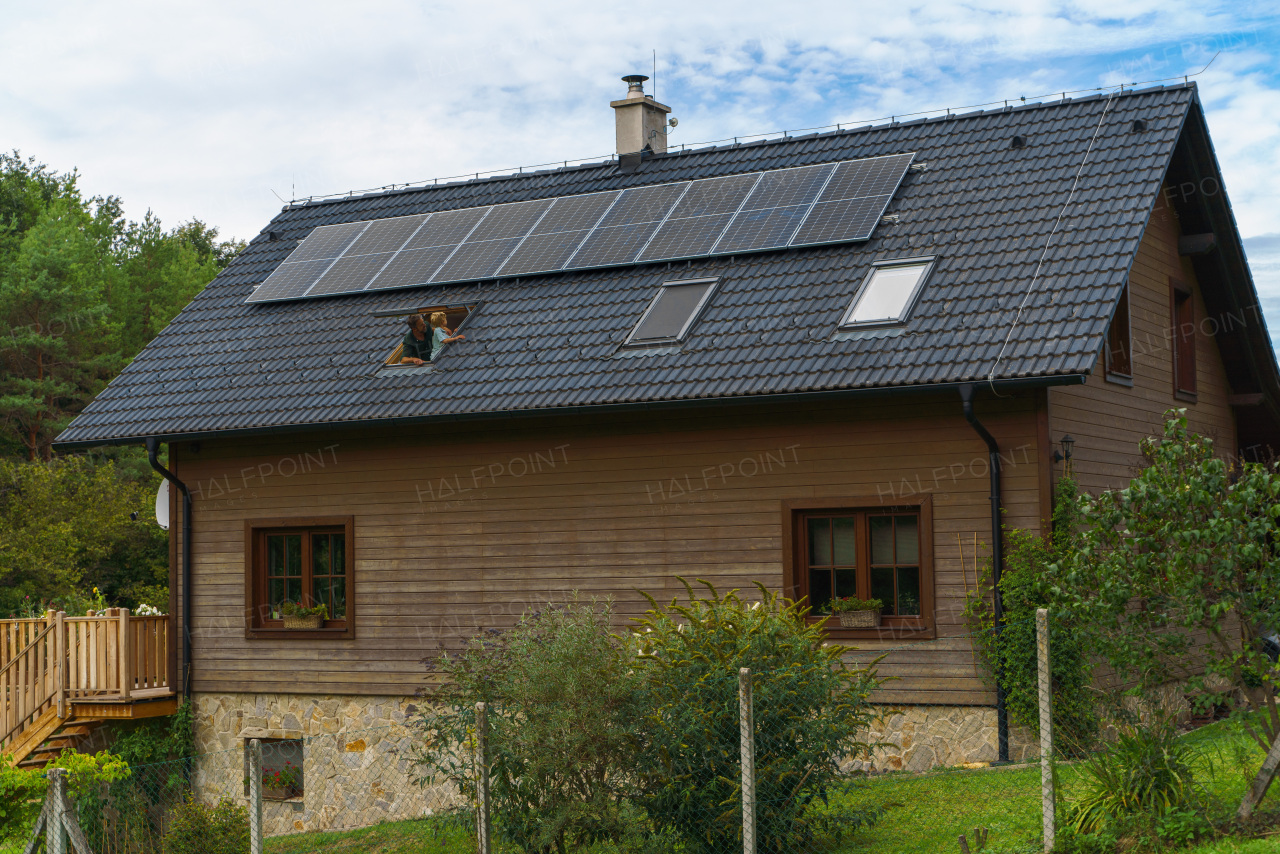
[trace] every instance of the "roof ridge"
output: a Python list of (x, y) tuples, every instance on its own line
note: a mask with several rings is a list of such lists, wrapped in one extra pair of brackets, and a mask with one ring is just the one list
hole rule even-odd
[[(834, 127), (838, 130), (793, 135), (792, 131), (785, 130), (739, 136), (708, 143), (691, 143), (699, 148), (685, 148), (653, 155), (651, 160), (660, 160), (732, 149), (744, 149), (786, 144), (799, 140), (830, 138), (893, 128), (1034, 110), (1056, 108), (1099, 100), (1105, 97), (1125, 97), (1185, 89), (1196, 90), (1197, 84), (1193, 81), (1169, 85), (1163, 84), (1126, 89), (1124, 85), (1091, 88), (1088, 95), (1066, 98), (1073, 90), (1064, 91), (1064, 97), (1054, 101), (1032, 101), (1010, 105), (1011, 99), (1004, 99), (1004, 106), (953, 113), (951, 108), (922, 111), (926, 114), (944, 110), (944, 115), (925, 115), (905, 121), (874, 119), (866, 123), (842, 122), (821, 127)], [(282, 208), (281, 212), (429, 190), (473, 186), (551, 174), (561, 174), (598, 169), (616, 164), (617, 154), (582, 159), (573, 166), (517, 167), (515, 172), (494, 169), (492, 173), (475, 173), (484, 177), (409, 182), (403, 185), (390, 184), (380, 188), (331, 194), (291, 201)], [(782, 137), (740, 142), (736, 140), (759, 136), (772, 136), (776, 134)], [(733, 138), (733, 145), (719, 144)], [(852, 124), (856, 127), (841, 127)]]

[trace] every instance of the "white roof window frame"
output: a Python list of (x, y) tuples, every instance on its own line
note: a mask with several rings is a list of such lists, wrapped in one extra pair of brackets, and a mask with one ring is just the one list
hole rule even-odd
[[(844, 330), (883, 327), (895, 327), (905, 325), (913, 312), (938, 260), (937, 256), (919, 256), (906, 258), (880, 260), (873, 262), (871, 270), (867, 273), (841, 317), (839, 329)], [(897, 317), (862, 320), (853, 320), (859, 306), (863, 299), (867, 297), (878, 274), (882, 271), (902, 268), (922, 268), (922, 272), (905, 300)]]
[[(639, 319), (632, 328), (622, 346), (628, 349), (640, 349), (664, 347), (671, 347), (682, 343), (707, 306), (717, 289), (721, 277), (700, 277), (691, 279), (678, 279), (663, 282)], [(675, 336), (659, 338), (637, 339), (637, 335), (660, 302), (667, 288), (702, 284), (709, 285)]]

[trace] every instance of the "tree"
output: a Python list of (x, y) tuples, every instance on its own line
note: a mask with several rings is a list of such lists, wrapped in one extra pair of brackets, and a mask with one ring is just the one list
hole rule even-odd
[(1235, 467), (1216, 455), (1212, 440), (1188, 431), (1185, 410), (1170, 411), (1163, 436), (1142, 441), (1147, 464), (1127, 488), (1081, 498), (1082, 541), (1068, 561), (1063, 585), (1054, 591), (1084, 626), (1091, 627), (1094, 647), (1124, 679), (1148, 693), (1174, 680), (1184, 681), (1202, 704), (1212, 704), (1239, 694), (1255, 714), (1244, 717), (1244, 727), (1264, 750), (1280, 743), (1280, 714), (1275, 697), (1280, 672), (1265, 652), (1263, 637), (1280, 627), (1280, 474), (1272, 467), (1249, 462)]

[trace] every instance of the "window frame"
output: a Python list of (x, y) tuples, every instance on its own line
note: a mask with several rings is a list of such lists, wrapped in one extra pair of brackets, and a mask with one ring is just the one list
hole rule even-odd
[[(1109, 381), (1132, 387), (1133, 381), (1133, 361), (1130, 286), (1126, 281), (1115, 312), (1108, 327), (1104, 360), (1105, 378)], [(1118, 366), (1115, 359), (1117, 349), (1124, 354), (1127, 364)], [(1121, 341), (1116, 340), (1121, 333), (1118, 322), (1123, 320), (1123, 337)]]
[[(1193, 403), (1198, 400), (1196, 350), (1198, 341), (1194, 291), (1191, 285), (1170, 275), (1170, 308), (1173, 395), (1176, 399)], [(1192, 326), (1188, 337), (1182, 334), (1184, 324)], [(1186, 314), (1185, 321), (1182, 316), (1184, 310)]]
[[(856, 290), (841, 317), (838, 328), (842, 330), (903, 326), (908, 322), (921, 295), (937, 263), (938, 256), (917, 256), (907, 258), (878, 260), (872, 263), (871, 267)], [(904, 303), (901, 314), (897, 318), (856, 321), (850, 319), (858, 305), (867, 292), (877, 273), (883, 269), (917, 266), (924, 268), (912, 292)]]
[[(299, 737), (294, 738), (286, 737), (258, 737), (263, 753), (263, 763), (262, 770), (275, 767), (266, 764), (267, 755), (272, 745), (287, 744), (296, 744), (299, 753), (300, 761), (298, 768), (301, 784), (297, 793), (287, 798), (267, 797), (264, 792), (263, 799), (283, 803), (299, 801), (305, 799), (306, 783), (306, 749), (305, 738)], [(249, 779), (251, 742), (252, 738), (242, 738), (243, 743), (244, 783), (244, 796), (248, 798), (250, 789)]]
[[(786, 596), (796, 600), (807, 594), (807, 579), (803, 564), (805, 528), (803, 520), (811, 515), (823, 515), (822, 511), (843, 513), (888, 514), (895, 512), (917, 512), (919, 517), (920, 616), (916, 618), (884, 617), (879, 629), (851, 629), (840, 626), (838, 616), (809, 614), (809, 624), (822, 625), (826, 634), (834, 639), (912, 638), (927, 639), (936, 637), (935, 590), (932, 496), (925, 495), (896, 500), (891, 504), (885, 504), (878, 498), (868, 496), (792, 499), (782, 501), (783, 521), (783, 591)], [(859, 577), (859, 594), (869, 593), (869, 588), (862, 590)], [(868, 566), (859, 568), (859, 575), (870, 570)], [(860, 561), (864, 549), (859, 544)]]
[[(637, 349), (672, 346), (683, 343), (694, 325), (700, 317), (716, 291), (721, 277), (700, 277), (692, 279), (663, 281), (641, 316), (633, 326), (622, 346), (626, 348)], [(666, 288), (692, 285), (709, 284), (708, 288), (681, 328), (676, 336), (657, 339), (636, 340), (636, 336), (646, 320), (657, 306)]]
[[(355, 598), (355, 551), (354, 516), (333, 516), (329, 517), (281, 517), (245, 520), (245, 638), (250, 639), (275, 639), (304, 640), (353, 638), (355, 634), (356, 615)], [(344, 620), (327, 620), (326, 625), (314, 630), (284, 629), (281, 621), (266, 619), (266, 597), (265, 536), (276, 533), (320, 533), (318, 529), (326, 529), (331, 533), (340, 528), (345, 537), (344, 544), (346, 614)], [(304, 591), (310, 574), (304, 560)], [(327, 623), (342, 623), (331, 626)]]

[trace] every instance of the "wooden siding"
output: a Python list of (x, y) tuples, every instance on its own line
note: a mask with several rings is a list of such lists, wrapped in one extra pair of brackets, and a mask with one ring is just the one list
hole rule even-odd
[[(1227, 398), (1232, 393), (1213, 335), (1214, 321), (1205, 324), (1206, 312), (1200, 286), (1190, 260), (1179, 256), (1176, 248), (1181, 231), (1174, 210), (1161, 202), (1153, 212), (1129, 277), (1133, 350), (1133, 387), (1106, 381), (1102, 355), (1085, 385), (1052, 388), (1049, 392), (1050, 441), (1058, 442), (1065, 433), (1074, 437), (1073, 469), (1083, 488), (1091, 492), (1121, 486), (1134, 476), (1142, 464), (1139, 443), (1144, 437), (1161, 434), (1165, 411), (1172, 408), (1186, 407), (1190, 428), (1213, 438), (1220, 453), (1233, 455), (1237, 453), (1235, 419)], [(1170, 276), (1193, 287), (1198, 330), (1196, 341), (1197, 399), (1193, 403), (1174, 396)]]
[[(380, 429), (357, 435), (294, 436), (173, 446), (174, 465), (194, 496), (193, 689), (200, 692), (407, 694), (424, 684), (423, 659), (485, 627), (510, 625), (524, 610), (574, 590), (615, 597), (622, 620), (644, 610), (638, 589), (668, 599), (682, 591), (676, 576), (711, 579), (720, 589), (782, 586), (782, 501), (837, 496), (893, 504), (896, 497), (929, 493), (934, 514), (936, 640), (855, 640), (861, 651), (907, 647), (887, 658), (883, 674), (898, 677), (880, 698), (892, 702), (993, 704), (968, 644), (961, 615), (964, 591), (956, 535), (964, 540), (971, 584), (975, 533), (986, 556), (990, 529), (986, 448), (962, 417), (958, 395), (862, 399), (782, 411), (761, 407), (727, 408), (715, 414), (659, 413), (571, 420), (552, 418), (478, 427)], [(357, 629), (352, 640), (245, 639), (244, 521), (251, 518), (354, 514)], [(1007, 522), (1036, 528), (1042, 502), (1036, 394), (978, 403), (976, 411), (1004, 448)]]

